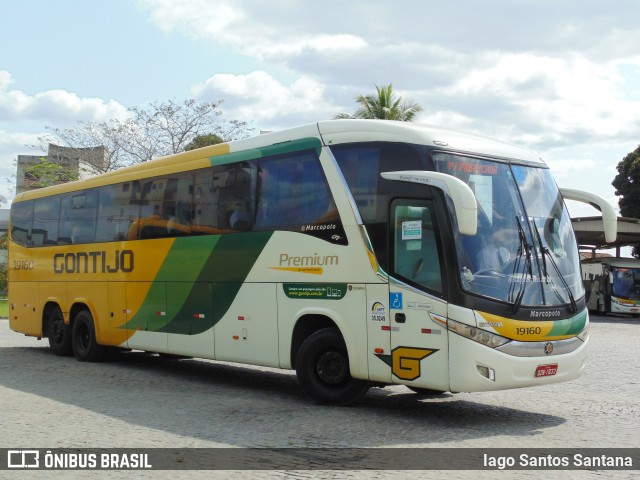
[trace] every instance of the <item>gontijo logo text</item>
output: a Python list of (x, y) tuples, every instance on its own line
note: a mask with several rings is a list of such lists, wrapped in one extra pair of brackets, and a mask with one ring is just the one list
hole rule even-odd
[(128, 273), (133, 271), (134, 265), (134, 252), (131, 250), (117, 250), (114, 252), (96, 251), (69, 253), (59, 253), (54, 255), (53, 260), (53, 270), (55, 274), (68, 273), (114, 273), (121, 272)]

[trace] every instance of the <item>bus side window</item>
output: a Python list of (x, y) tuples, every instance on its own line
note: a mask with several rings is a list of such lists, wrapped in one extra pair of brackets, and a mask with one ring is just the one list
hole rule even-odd
[(95, 242), (95, 237), (97, 206), (97, 189), (88, 190), (75, 192), (64, 195), (61, 200), (61, 215), (59, 231), (59, 243), (70, 243), (74, 244), (91, 243)]
[(441, 268), (436, 236), (431, 202), (425, 201), (397, 200), (392, 204), (393, 225), (394, 233), (393, 266), (394, 270), (398, 275), (435, 293), (439, 294), (443, 293)]
[(24, 246), (29, 246), (31, 237), (31, 232), (33, 217), (34, 201), (27, 201), (14, 204), (11, 209), (11, 237), (14, 242)]
[(130, 231), (132, 224), (140, 217), (140, 207), (138, 199), (136, 197), (136, 188), (132, 188), (137, 182), (127, 182), (99, 188), (99, 198), (96, 233), (96, 242), (104, 242), (125, 240), (129, 238)]
[(194, 230), (201, 234), (213, 234), (246, 231), (251, 229), (253, 204), (252, 188), (253, 178), (255, 174), (255, 162), (243, 162), (238, 164), (220, 165), (197, 171), (194, 189)]
[(60, 212), (60, 196), (52, 196), (35, 201), (33, 220), (33, 225), (31, 237), (33, 246), (44, 246), (57, 245), (58, 241), (59, 216)]
[(146, 180), (142, 188), (142, 194), (138, 231), (129, 233), (129, 238), (137, 236), (142, 239), (162, 238), (192, 235), (192, 206), (194, 187), (194, 175), (190, 172), (174, 174), (168, 177), (157, 177)]
[(257, 196), (256, 226), (258, 230), (275, 229), (293, 230), (301, 225), (325, 223), (338, 221), (338, 213), (319, 162), (314, 152), (301, 152), (296, 154), (284, 157), (263, 159), (259, 162)]

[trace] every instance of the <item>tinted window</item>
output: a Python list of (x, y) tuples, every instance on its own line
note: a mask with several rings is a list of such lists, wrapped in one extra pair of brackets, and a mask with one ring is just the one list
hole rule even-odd
[(31, 228), (33, 217), (33, 202), (21, 202), (13, 205), (11, 209), (11, 236), (13, 241), (17, 243), (25, 246), (29, 245)]
[(395, 200), (392, 207), (392, 217), (394, 237), (393, 260), (393, 267), (396, 274), (412, 283), (416, 284), (438, 294), (442, 294), (442, 280), (439, 256), (436, 240), (436, 230), (434, 222), (433, 205), (430, 201), (410, 200)]
[(331, 150), (344, 176), (365, 225), (379, 263), (383, 269), (387, 270), (388, 260), (389, 204), (394, 197), (404, 196), (425, 197), (425, 186), (409, 183), (385, 180), (381, 177), (380, 172), (415, 170), (433, 170), (424, 147), (407, 144), (380, 142), (334, 145)]
[(385, 180), (380, 176), (381, 172), (416, 170), (430, 170), (434, 168), (425, 168), (426, 154), (422, 147), (405, 144), (387, 143), (364, 143), (362, 144), (343, 145), (332, 147), (332, 151), (339, 165), (365, 223), (387, 221), (388, 203), (393, 196), (405, 194), (415, 189), (415, 185)]
[(299, 226), (320, 224), (338, 221), (337, 210), (318, 160), (313, 152), (304, 152), (289, 156), (260, 160), (258, 166), (257, 207), (255, 224), (257, 229), (278, 229), (292, 230)]
[(244, 162), (239, 164), (216, 166), (212, 168), (196, 172), (194, 195), (194, 208), (193, 233), (202, 234), (221, 233), (250, 230), (252, 226), (253, 210), (252, 180), (255, 174), (254, 162)]
[(158, 177), (143, 181), (140, 218), (138, 230), (139, 238), (160, 238), (182, 236), (191, 234), (193, 184), (194, 178), (193, 173), (183, 173), (165, 177)]
[(75, 192), (62, 196), (61, 201), (61, 217), (59, 235), (59, 243), (70, 243), (75, 244), (95, 242), (96, 213), (97, 201), (97, 189), (83, 191)]
[(138, 181), (134, 181), (99, 188), (99, 199), (95, 242), (103, 242), (124, 240), (137, 237), (137, 224), (140, 214), (140, 205), (141, 189)]
[(33, 246), (56, 245), (58, 242), (58, 229), (60, 209), (60, 198), (57, 196), (35, 200), (33, 220), (33, 225), (31, 237), (31, 243)]

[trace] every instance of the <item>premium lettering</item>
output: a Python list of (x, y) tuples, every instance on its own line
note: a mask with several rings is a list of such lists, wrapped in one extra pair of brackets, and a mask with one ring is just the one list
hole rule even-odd
[(113, 253), (102, 251), (97, 251), (70, 253), (59, 253), (54, 255), (53, 260), (53, 267), (54, 273), (115, 273), (120, 272), (127, 273), (132, 271), (134, 267), (134, 254), (132, 250), (125, 250), (119, 251), (117, 250)]
[(316, 253), (311, 256), (290, 256), (284, 253), (280, 255), (279, 262), (279, 266), (295, 267), (312, 266), (327, 266), (338, 265), (339, 261), (339, 256), (320, 256)]

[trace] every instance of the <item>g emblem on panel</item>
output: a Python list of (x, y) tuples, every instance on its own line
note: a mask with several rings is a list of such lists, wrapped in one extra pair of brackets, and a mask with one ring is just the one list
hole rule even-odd
[(391, 355), (386, 355), (378, 354), (376, 356), (389, 365), (392, 369), (392, 373), (400, 379), (409, 381), (417, 379), (421, 376), (421, 361), (425, 358), (435, 353), (439, 349), (428, 349), (408, 347), (399, 346), (392, 350)]

